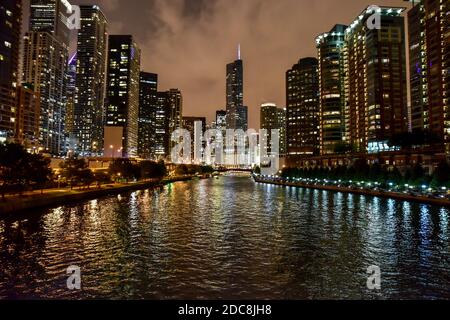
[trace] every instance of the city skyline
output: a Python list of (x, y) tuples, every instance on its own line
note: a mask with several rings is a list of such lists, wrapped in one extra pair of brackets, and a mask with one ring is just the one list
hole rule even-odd
[[(109, 24), (109, 34), (132, 34), (142, 49), (142, 69), (159, 74), (160, 88), (178, 88), (183, 92), (184, 104), (184, 116), (206, 116), (209, 123), (214, 120), (216, 110), (224, 109), (225, 93), (224, 65), (236, 59), (236, 47), (240, 42), (242, 58), (245, 63), (244, 85), (245, 103), (249, 109), (249, 128), (259, 128), (259, 108), (262, 102), (272, 101), (279, 106), (285, 106), (284, 72), (302, 57), (317, 56), (314, 39), (320, 34), (329, 30), (337, 23), (350, 24), (363, 8), (371, 4), (412, 7), (409, 3), (398, 0), (372, 2), (342, 1), (338, 3), (331, 1), (323, 1), (316, 3), (295, 0), (273, 1), (265, 1), (253, 0), (242, 3), (221, 0), (211, 1), (145, 1), (133, 0), (133, 5), (124, 6), (120, 0), (111, 1), (91, 0), (73, 0), (72, 4), (98, 4), (107, 17)], [(233, 16), (233, 27), (224, 27), (232, 12), (230, 7), (239, 8), (240, 14)], [(24, 31), (27, 26), (29, 0), (23, 2), (24, 10)], [(265, 23), (264, 17), (282, 14), (283, 19), (272, 19), (270, 24)], [(319, 17), (327, 18), (327, 12), (333, 12), (334, 16), (328, 23)], [(72, 38), (71, 54), (76, 50)], [(308, 14), (302, 14), (302, 8), (308, 8)], [(151, 27), (142, 28), (141, 24), (146, 25), (150, 23)], [(283, 31), (289, 27), (292, 31), (288, 33)]]

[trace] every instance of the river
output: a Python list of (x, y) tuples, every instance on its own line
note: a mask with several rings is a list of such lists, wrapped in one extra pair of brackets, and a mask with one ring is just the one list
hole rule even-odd
[[(11, 215), (0, 218), (0, 298), (59, 299), (368, 299), (421, 299), (450, 298), (450, 253), (449, 228), (450, 212), (447, 208), (365, 196), (260, 184), (245, 176), (226, 176), (216, 179), (173, 183), (161, 188), (106, 197), (78, 204)], [(81, 290), (68, 290), (66, 269), (70, 266), (80, 267)], [(367, 286), (367, 269), (377, 265), (381, 271), (381, 290), (370, 290)]]

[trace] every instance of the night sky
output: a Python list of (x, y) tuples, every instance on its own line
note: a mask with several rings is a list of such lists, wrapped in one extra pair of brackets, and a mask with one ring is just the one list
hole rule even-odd
[[(98, 4), (104, 12), (109, 22), (109, 34), (133, 34), (142, 50), (141, 70), (158, 73), (160, 81), (159, 90), (165, 90), (173, 87), (181, 89), (184, 97), (184, 116), (207, 116), (209, 121), (213, 120), (216, 110), (225, 108), (225, 65), (237, 58), (237, 45), (241, 43), (245, 85), (244, 99), (249, 108), (249, 124), (251, 128), (259, 128), (259, 107), (262, 102), (274, 102), (281, 106), (285, 106), (285, 72), (303, 56), (316, 56), (315, 37), (320, 33), (329, 31), (336, 23), (348, 24), (370, 4), (400, 6), (409, 8), (410, 4), (401, 0), (339, 0), (156, 0), (69, 0), (73, 4)], [(25, 9), (29, 9), (29, 0), (24, 0)]]

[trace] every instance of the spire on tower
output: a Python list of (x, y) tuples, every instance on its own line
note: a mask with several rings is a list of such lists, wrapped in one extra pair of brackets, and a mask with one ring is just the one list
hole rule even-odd
[(241, 60), (241, 47), (239, 43), (238, 46), (238, 60)]

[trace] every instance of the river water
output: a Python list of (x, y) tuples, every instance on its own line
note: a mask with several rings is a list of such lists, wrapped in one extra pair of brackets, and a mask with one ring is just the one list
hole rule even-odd
[[(148, 190), (106, 197), (78, 204), (8, 216), (0, 219), (0, 298), (125, 299), (377, 299), (450, 298), (450, 211), (444, 208), (380, 198), (322, 191), (257, 184), (250, 177), (227, 176), (216, 179), (173, 183), (161, 189)], [(67, 269), (70, 265), (80, 267), (81, 290), (67, 290)], [(381, 290), (368, 290), (366, 269), (377, 265), (381, 271)]]

